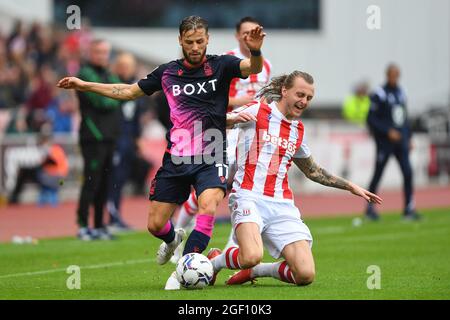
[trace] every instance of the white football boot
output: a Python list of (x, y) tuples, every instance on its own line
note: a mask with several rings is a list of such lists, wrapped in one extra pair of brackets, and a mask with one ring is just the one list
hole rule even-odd
[(176, 275), (176, 271), (174, 271), (168, 279), (167, 281), (164, 289), (167, 290), (180, 290), (181, 286), (180, 282), (177, 279)]
[[(186, 241), (183, 241), (176, 249), (174, 252), (173, 256), (170, 259), (171, 263), (176, 264), (177, 264), (179, 260), (182, 256), (182, 252), (183, 253)], [(185, 230), (186, 234), (189, 234), (194, 229), (196, 220), (195, 217), (186, 225), (187, 226), (181, 227)]]
[(182, 256), (182, 254), (184, 249), (185, 243), (185, 241), (183, 241), (176, 249), (174, 252), (173, 256), (170, 258), (170, 262), (174, 264), (177, 264), (179, 260)]
[(174, 252), (178, 246), (182, 243), (183, 239), (186, 235), (184, 229), (175, 229), (175, 236), (174, 240), (170, 243), (168, 244), (164, 242), (161, 244), (157, 253), (157, 259), (156, 259), (158, 264), (162, 265), (168, 262), (174, 253)]

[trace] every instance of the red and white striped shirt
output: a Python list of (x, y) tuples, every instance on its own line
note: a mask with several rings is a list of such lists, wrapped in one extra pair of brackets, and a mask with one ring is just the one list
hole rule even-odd
[[(272, 68), (271, 64), (268, 60), (264, 58), (263, 63), (263, 69), (260, 73), (256, 74), (251, 74), (247, 79), (235, 78), (233, 79), (230, 85), (229, 97), (240, 97), (245, 95), (249, 95), (253, 96), (264, 86), (269, 82)], [(226, 54), (233, 55), (241, 59), (246, 59), (239, 48), (239, 47), (230, 51), (226, 52)], [(231, 106), (232, 108), (237, 106)], [(230, 112), (233, 109), (229, 109)]]
[(288, 120), (279, 110), (275, 102), (268, 104), (258, 101), (245, 106), (234, 111), (239, 112), (244, 110), (256, 116), (257, 121), (238, 124), (239, 134), (236, 154), (238, 168), (234, 178), (233, 191), (242, 194), (250, 192), (248, 195), (261, 197), (272, 200), (281, 201), (293, 201), (293, 194), (289, 186), (287, 173), (292, 163), (293, 158), (307, 158), (312, 154), (304, 141), (304, 126), (300, 120)]

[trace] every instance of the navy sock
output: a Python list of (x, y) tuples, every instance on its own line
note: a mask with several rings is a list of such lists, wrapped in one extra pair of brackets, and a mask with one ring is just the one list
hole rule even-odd
[(167, 243), (171, 243), (174, 240), (175, 236), (174, 227), (171, 221), (169, 221), (170, 225), (170, 228), (168, 232), (164, 234), (152, 234), (156, 237), (162, 240)]
[(183, 255), (194, 252), (197, 253), (202, 253), (207, 247), (209, 243), (210, 239), (210, 237), (194, 229), (190, 234), (186, 242), (185, 249), (184, 247)]

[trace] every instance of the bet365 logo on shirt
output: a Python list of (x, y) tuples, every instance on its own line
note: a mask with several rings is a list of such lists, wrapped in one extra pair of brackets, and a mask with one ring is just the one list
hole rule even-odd
[(269, 134), (266, 130), (263, 133), (262, 139), (267, 142), (269, 142), (281, 148), (286, 149), (288, 153), (294, 154), (296, 148), (295, 144), (291, 142), (284, 138)]

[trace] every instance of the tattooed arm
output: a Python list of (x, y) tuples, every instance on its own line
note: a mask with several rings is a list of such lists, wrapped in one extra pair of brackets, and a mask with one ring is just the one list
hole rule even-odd
[(297, 166), (305, 175), (307, 177), (311, 180), (326, 186), (333, 187), (346, 190), (350, 190), (350, 183), (346, 180), (335, 176), (329, 173), (324, 169), (320, 167), (317, 163), (314, 162), (312, 156), (306, 158), (294, 158), (294, 162)]
[(81, 91), (93, 92), (110, 98), (121, 100), (133, 100), (144, 95), (144, 93), (137, 84), (107, 84), (91, 82), (84, 81), (75, 77), (66, 77), (59, 81), (57, 85), (60, 88), (69, 89), (73, 89)]
[(311, 180), (326, 186), (332, 187), (349, 191), (354, 194), (362, 197), (369, 202), (381, 203), (381, 198), (374, 194), (366, 190), (351, 182), (339, 177), (333, 175), (329, 173), (315, 162), (311, 156), (307, 158), (294, 158), (294, 162), (305, 175), (307, 177)]

